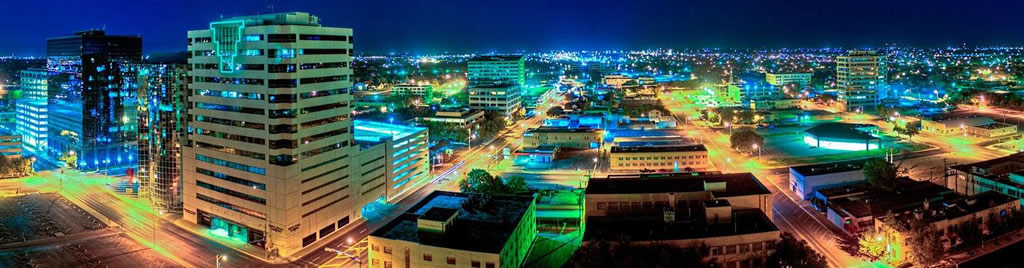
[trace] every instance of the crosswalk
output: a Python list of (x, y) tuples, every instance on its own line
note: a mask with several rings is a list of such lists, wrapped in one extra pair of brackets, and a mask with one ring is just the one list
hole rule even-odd
[[(350, 245), (343, 244), (337, 249), (345, 253), (339, 253), (333, 258), (319, 267), (364, 267), (368, 259), (366, 253), (367, 255), (368, 241), (368, 236)], [(358, 260), (351, 257), (349, 256), (354, 256), (358, 258)]]

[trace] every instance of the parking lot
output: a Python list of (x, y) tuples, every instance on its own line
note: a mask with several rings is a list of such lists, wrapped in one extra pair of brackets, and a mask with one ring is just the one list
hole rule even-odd
[(151, 249), (142, 246), (123, 234), (118, 235), (102, 237), (65, 244), (12, 251), (0, 251), (0, 267), (148, 267), (181, 267), (173, 262), (157, 254)]
[(103, 222), (56, 193), (44, 193), (0, 198), (0, 267), (176, 267), (175, 263), (158, 254), (153, 250), (142, 246), (115, 228), (110, 228)]
[(38, 239), (70, 235), (75, 233), (104, 228), (104, 224), (67, 200), (54, 193), (46, 194), (32, 194), (15, 197), (0, 198), (0, 244), (29, 241)]

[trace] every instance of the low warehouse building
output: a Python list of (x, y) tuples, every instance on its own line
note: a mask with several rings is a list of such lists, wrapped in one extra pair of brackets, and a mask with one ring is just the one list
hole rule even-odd
[(807, 144), (819, 148), (850, 151), (871, 150), (881, 148), (881, 139), (871, 134), (877, 131), (877, 126), (860, 124), (834, 123), (823, 123), (805, 130), (804, 141)]
[(806, 200), (814, 196), (815, 191), (826, 188), (831, 188), (854, 184), (866, 180), (862, 170), (867, 159), (854, 160), (838, 162), (790, 167), (790, 187), (797, 195)]

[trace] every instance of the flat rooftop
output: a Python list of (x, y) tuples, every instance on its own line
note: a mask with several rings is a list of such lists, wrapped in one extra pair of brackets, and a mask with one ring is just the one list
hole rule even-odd
[(419, 85), (415, 84), (396, 84), (398, 85), (394, 85), (393, 88), (396, 87), (420, 87), (424, 88), (428, 87), (432, 87), (432, 85), (430, 84)]
[(995, 122), (992, 122), (994, 123), (979, 125), (973, 127), (992, 130), (990, 129), (998, 129), (1002, 128), (1013, 127), (1014, 125), (1007, 124)]
[(702, 220), (692, 220), (699, 217), (686, 218), (677, 216), (677, 221), (672, 223), (666, 223), (661, 214), (649, 217), (591, 216), (587, 218), (584, 240), (591, 241), (601, 240), (606, 241), (617, 241), (624, 235), (635, 241), (679, 240), (686, 239), (694, 239), (740, 235), (779, 231), (776, 225), (767, 218), (760, 209), (736, 209), (732, 224), (708, 224)]
[(873, 186), (868, 183), (864, 182), (854, 184), (824, 189), (820, 189), (816, 191), (829, 200), (833, 199), (833, 197), (843, 195), (860, 195), (872, 190)]
[(975, 116), (963, 117), (959, 115), (942, 115), (931, 118), (931, 120), (941, 124), (948, 128), (956, 128), (961, 126), (965, 126), (969, 127), (974, 126), (985, 125), (995, 123), (993, 119), (986, 117)]
[(631, 146), (613, 146), (611, 149), (611, 153), (645, 152), (690, 152), (707, 151), (706, 147), (702, 144), (697, 144), (695, 145), (653, 145)]
[(822, 123), (814, 127), (807, 129), (805, 132), (820, 138), (828, 138), (852, 140), (877, 140), (878, 138), (857, 129), (863, 127), (871, 127), (874, 125), (839, 123)]
[(1016, 198), (1011, 197), (995, 191), (987, 191), (976, 195), (952, 200), (929, 204), (929, 209), (925, 210), (923, 206), (923, 202), (913, 207), (909, 207), (893, 211), (899, 220), (907, 222), (915, 217), (914, 212), (919, 213), (922, 217), (919, 221), (923, 223), (929, 223), (949, 219), (954, 219), (986, 210), (993, 207), (1011, 202), (1017, 202)]
[(426, 116), (422, 116), (422, 118), (467, 118), (473, 116), (482, 116), (485, 112), (482, 110), (473, 110), (467, 107), (462, 107), (464, 108), (443, 109), (436, 111), (431, 115)]
[[(990, 179), (995, 179), (995, 177), (1004, 176), (1010, 173), (1020, 171), (1024, 171), (1024, 152), (1019, 152), (1014, 154), (1002, 157), (969, 164), (958, 165), (950, 167), (953, 169), (968, 173), (984, 176)], [(995, 167), (1004, 167), (997, 169), (992, 169)]]
[(600, 129), (588, 128), (577, 128), (555, 127), (542, 127), (538, 128), (532, 128), (527, 130), (526, 133), (592, 133), (597, 131)]
[(665, 139), (666, 138), (654, 137), (649, 138), (645, 137), (626, 137), (619, 140), (629, 140), (627, 141), (619, 141), (615, 142), (615, 146), (629, 147), (644, 146), (676, 145), (695, 145), (695, 141), (691, 139), (687, 138)]
[(245, 21), (245, 26), (274, 25), (297, 25), (320, 26), (319, 19), (318, 17), (304, 12), (289, 12), (285, 13), (279, 13), (255, 15), (234, 17), (218, 21), (218, 22)]
[(716, 192), (714, 196), (719, 197), (741, 196), (767, 194), (771, 193), (753, 174), (749, 173), (717, 174), (701, 173), (669, 173), (665, 174), (648, 174), (616, 175), (601, 179), (591, 179), (585, 192), (587, 195), (596, 194), (634, 194), (657, 193), (694, 192), (705, 192), (705, 183), (726, 182), (725, 192)]
[[(481, 208), (468, 208), (465, 204), (470, 198), (470, 194), (441, 191), (434, 191), (410, 208), (405, 212), (371, 234), (371, 236), (389, 239), (406, 241), (423, 245), (445, 248), (478, 252), (499, 253), (506, 244), (515, 229), (534, 201), (534, 196), (491, 196)], [(419, 230), (417, 223), (419, 217), (436, 208), (451, 209), (443, 211), (458, 211), (458, 215), (453, 224), (443, 233)]]
[(827, 174), (846, 172), (863, 169), (864, 163), (870, 158), (866, 158), (862, 159), (825, 163), (790, 167), (790, 169), (804, 176), (813, 176)]
[(398, 140), (427, 129), (423, 127), (418, 127), (364, 120), (357, 120), (359, 119), (353, 121), (354, 132), (353, 135), (357, 141), (369, 141), (382, 142), (384, 138), (391, 138), (394, 140)]
[(891, 210), (896, 210), (908, 207), (919, 205), (926, 200), (934, 202), (959, 198), (960, 196), (951, 190), (939, 185), (924, 181), (917, 181), (907, 178), (901, 178), (896, 181), (894, 192), (885, 191), (870, 189), (859, 195), (839, 198), (829, 201), (829, 206), (836, 210), (844, 210), (856, 217), (875, 216), (880, 216)]
[(492, 56), (475, 56), (468, 61), (474, 62), (472, 61), (481, 62), (487, 62), (510, 61), (517, 61), (522, 59), (524, 57), (521, 55), (496, 55)]
[(542, 146), (534, 147), (524, 147), (517, 152), (522, 153), (543, 153), (547, 154), (554, 153), (558, 150), (558, 147), (554, 145), (540, 145)]

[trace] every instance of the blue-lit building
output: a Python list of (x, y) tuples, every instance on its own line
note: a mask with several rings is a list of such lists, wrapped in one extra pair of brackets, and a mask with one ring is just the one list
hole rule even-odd
[(137, 98), (136, 70), (134, 65), (141, 62), (142, 41), (140, 36), (107, 36), (103, 30), (90, 30), (76, 33), (70, 36), (47, 39), (48, 102), (48, 145), (50, 154), (57, 157), (74, 152), (78, 160), (78, 168), (82, 170), (105, 170), (111, 172), (122, 172), (126, 168), (133, 168), (136, 164), (136, 144), (138, 133), (136, 128)]
[(16, 101), (16, 133), (22, 136), (23, 145), (26, 150), (41, 153), (46, 151), (47, 145), (47, 127), (48, 123), (47, 114), (47, 103), (48, 97), (47, 80), (48, 72), (44, 69), (31, 68), (27, 70), (22, 70), (20, 79), (22, 90), (22, 98)]
[(187, 70), (186, 54), (183, 52), (152, 55), (142, 64), (138, 66), (139, 96), (140, 104), (138, 110), (138, 166), (139, 196), (148, 200), (158, 208), (165, 211), (180, 212), (182, 204), (181, 192), (182, 178), (181, 147), (184, 141), (186, 114), (185, 96), (187, 89)]
[(765, 78), (764, 74), (756, 73), (745, 73), (737, 75), (731, 82), (728, 87), (730, 97), (743, 107), (747, 107), (753, 109), (760, 109), (768, 106), (776, 100), (780, 99), (784, 96), (777, 86), (770, 84)]
[(400, 200), (430, 181), (428, 133), (427, 128), (401, 125), (362, 120), (354, 120), (354, 139), (360, 147), (360, 151), (356, 158), (359, 168), (354, 172), (360, 174), (363, 187), (360, 191), (367, 202), (374, 200), (389, 202)]

